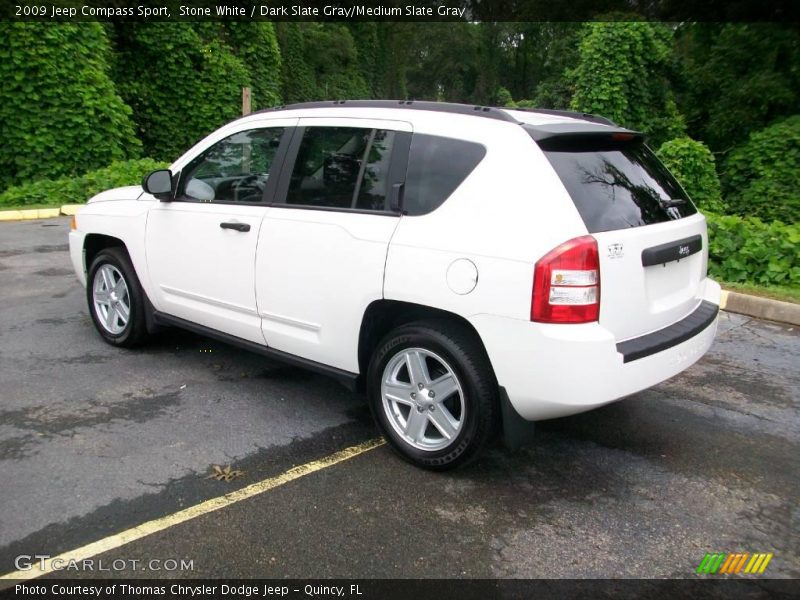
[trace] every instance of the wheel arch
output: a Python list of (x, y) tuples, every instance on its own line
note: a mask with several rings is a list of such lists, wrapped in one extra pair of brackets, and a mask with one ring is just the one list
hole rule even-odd
[(95, 233), (90, 233), (85, 236), (83, 245), (84, 263), (84, 270), (87, 274), (91, 265), (98, 253), (104, 249), (114, 247), (121, 247), (130, 257), (130, 254), (124, 242), (119, 238), (103, 234)]
[[(110, 248), (120, 248), (128, 257), (133, 265), (133, 258), (124, 241), (117, 237), (109, 235), (96, 233), (90, 233), (85, 236), (83, 248), (84, 260), (84, 269), (87, 276), (87, 286), (90, 285), (88, 280), (89, 270), (97, 254), (103, 250)], [(145, 288), (140, 281), (144, 303), (145, 315), (145, 320), (148, 333), (156, 333), (161, 329), (155, 321), (154, 315), (155, 310)], [(136, 272), (135, 266), (133, 266), (134, 272)], [(137, 277), (141, 279), (138, 274), (137, 272)]]
[(358, 360), (360, 376), (358, 386), (361, 391), (365, 386), (364, 377), (367, 371), (372, 354), (380, 341), (389, 331), (401, 325), (417, 321), (430, 320), (449, 322), (457, 325), (463, 328), (473, 335), (488, 358), (488, 354), (479, 334), (473, 325), (464, 317), (455, 313), (434, 307), (401, 301), (380, 299), (369, 304), (363, 315), (359, 334), (358, 347)]
[(366, 387), (366, 374), (371, 356), (381, 339), (392, 329), (402, 324), (424, 320), (435, 320), (456, 324), (472, 334), (485, 355), (498, 389), (501, 424), (504, 444), (508, 449), (515, 450), (529, 442), (533, 437), (534, 424), (523, 419), (516, 411), (511, 404), (505, 389), (497, 380), (492, 363), (482, 339), (475, 327), (464, 317), (452, 312), (434, 307), (401, 301), (381, 299), (372, 302), (365, 311), (362, 321), (359, 336), (358, 355), (360, 376), (357, 381), (358, 390), (364, 392)]

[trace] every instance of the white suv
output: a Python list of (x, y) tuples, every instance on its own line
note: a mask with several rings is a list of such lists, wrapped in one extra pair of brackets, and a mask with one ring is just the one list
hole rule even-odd
[(593, 115), (540, 110), (529, 111), (410, 101), (340, 101), (300, 104), (259, 112), (229, 123), (197, 144), (165, 170), (150, 173), (139, 186), (110, 190), (93, 197), (78, 216), (70, 234), (71, 260), (87, 292), (89, 312), (102, 338), (116, 346), (134, 346), (163, 324), (177, 326), (333, 376), (354, 389), (364, 389), (374, 416), (392, 446), (414, 464), (433, 469), (451, 468), (473, 457), (500, 426), (511, 445), (525, 433), (521, 423), (572, 414), (598, 407), (656, 384), (686, 369), (706, 352), (715, 336), (720, 287), (707, 276), (707, 223), (639, 135)]

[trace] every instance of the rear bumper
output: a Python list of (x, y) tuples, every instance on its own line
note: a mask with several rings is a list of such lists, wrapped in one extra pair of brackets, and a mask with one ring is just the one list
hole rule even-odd
[(672, 326), (636, 339), (618, 343), (613, 334), (598, 323), (575, 325), (547, 325), (488, 315), (477, 315), (470, 320), (482, 338), (500, 385), (506, 389), (511, 406), (526, 420), (538, 420), (559, 417), (590, 410), (653, 386), (683, 371), (702, 357), (712, 344), (716, 331), (720, 289), (716, 282), (707, 278), (703, 297), (698, 299), (698, 307), (693, 313)]

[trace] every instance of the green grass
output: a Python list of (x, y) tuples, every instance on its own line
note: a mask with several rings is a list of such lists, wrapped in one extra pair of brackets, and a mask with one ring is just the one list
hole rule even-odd
[(723, 288), (728, 290), (756, 296), (789, 302), (800, 304), (800, 288), (781, 286), (760, 286), (751, 284), (720, 282)]

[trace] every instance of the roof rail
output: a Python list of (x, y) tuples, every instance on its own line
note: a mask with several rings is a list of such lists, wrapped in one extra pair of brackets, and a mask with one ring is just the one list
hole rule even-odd
[(509, 122), (517, 123), (516, 119), (503, 110), (495, 107), (462, 104), (430, 101), (400, 100), (336, 100), (334, 101), (320, 101), (299, 103), (259, 110), (252, 114), (282, 110), (341, 107), (376, 108), (397, 108), (422, 110), (476, 116)]
[(558, 116), (568, 117), (613, 126), (617, 126), (617, 124), (608, 118), (590, 113), (562, 110), (538, 108), (506, 107), (509, 110), (514, 110)]
[(411, 109), (476, 116), (508, 122), (518, 123), (506, 110), (511, 110), (568, 117), (606, 125), (617, 126), (614, 122), (607, 118), (589, 113), (572, 111), (538, 108), (496, 107), (432, 101), (400, 100), (335, 100), (333, 101), (314, 101), (284, 105), (258, 110), (254, 114), (283, 110), (341, 107), (374, 108), (394, 108)]

